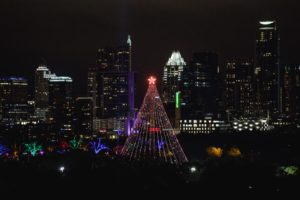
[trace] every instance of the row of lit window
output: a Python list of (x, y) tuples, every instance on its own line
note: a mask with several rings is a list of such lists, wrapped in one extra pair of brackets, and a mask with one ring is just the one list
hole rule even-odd
[(195, 124), (204, 122), (202, 123), (220, 123), (220, 121), (216, 120), (180, 120), (180, 123), (194, 123)]
[(219, 127), (219, 124), (181, 124), (181, 127), (208, 127), (206, 126), (211, 127)]
[(186, 131), (187, 133), (192, 134), (203, 134), (201, 133), (208, 134), (209, 134), (213, 131)]
[(205, 131), (210, 130), (214, 131), (216, 129), (214, 128), (182, 128), (183, 131), (190, 130), (199, 130), (197, 131), (202, 130), (203, 131), (204, 130)]

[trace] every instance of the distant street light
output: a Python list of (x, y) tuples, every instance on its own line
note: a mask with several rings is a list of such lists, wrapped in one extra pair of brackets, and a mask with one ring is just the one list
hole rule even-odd
[(65, 170), (65, 167), (64, 166), (60, 166), (62, 167), (59, 167), (59, 170), (62, 174)]
[(194, 166), (193, 165), (190, 169), (191, 174), (192, 173), (195, 173), (197, 170), (198, 169)]

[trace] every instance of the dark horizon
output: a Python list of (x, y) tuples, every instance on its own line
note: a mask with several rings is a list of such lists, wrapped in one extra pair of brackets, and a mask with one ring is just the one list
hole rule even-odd
[(277, 20), (280, 31), (282, 65), (291, 64), (296, 65), (300, 63), (298, 56), (300, 52), (298, 45), (300, 41), (300, 28), (295, 25), (300, 18), (297, 14), (298, 2), (294, 0), (285, 1), (277, 0), (252, 1), (246, 3), (235, 0), (223, 2), (217, 0), (203, 1), (174, 1), (167, 0), (151, 2), (139, 2), (135, 0), (121, 1), (99, 1), (92, 0), (81, 2), (65, 0), (59, 2), (30, 0), (31, 1), (4, 0), (0, 8), (1, 39), (0, 56), (1, 76), (15, 75), (27, 77), (33, 85), (34, 70), (40, 63), (46, 63), (55, 74), (71, 76), (74, 80), (75, 89), (75, 96), (85, 94), (86, 87), (87, 69), (95, 65), (97, 49), (106, 46), (117, 46), (125, 42), (129, 33), (133, 42), (133, 70), (138, 72), (140, 81), (145, 79), (144, 83), (140, 82), (138, 91), (143, 97), (147, 82), (145, 78), (149, 75), (156, 75), (160, 80), (163, 67), (167, 61), (173, 50), (179, 50), (186, 62), (190, 59), (194, 51), (212, 51), (218, 53), (221, 67), (225, 60), (236, 58), (253, 58), (258, 20)]

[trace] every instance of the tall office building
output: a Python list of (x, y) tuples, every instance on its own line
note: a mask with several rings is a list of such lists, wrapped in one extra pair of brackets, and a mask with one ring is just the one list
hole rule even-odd
[(197, 117), (195, 118), (203, 117), (209, 114), (219, 118), (221, 114), (222, 110), (222, 92), (221, 88), (222, 84), (222, 79), (219, 68), (218, 62), (218, 58), (217, 54), (208, 52), (201, 52), (199, 53), (194, 53), (193, 57), (191, 61), (186, 69), (183, 73), (182, 92), (182, 104), (184, 109), (190, 110), (189, 112), (185, 112), (181, 115), (184, 117), (191, 118)]
[(182, 73), (186, 64), (179, 51), (173, 51), (170, 58), (169, 57), (168, 61), (164, 67), (163, 76), (162, 92), (163, 94), (163, 100), (164, 104), (175, 103), (175, 95), (177, 91), (180, 91), (180, 86), (182, 79)]
[(18, 77), (9, 77), (5, 78), (0, 78), (0, 119), (3, 123), (12, 125), (15, 124), (19, 124), (23, 121), (27, 120), (29, 116), (29, 107), (27, 102), (28, 98), (28, 84), (26, 79)]
[(50, 70), (45, 66), (42, 65), (38, 67), (35, 72), (35, 115), (42, 120), (46, 121), (46, 115), (48, 111), (49, 105), (49, 79), (56, 76), (55, 74), (52, 74)]
[(259, 116), (267, 116), (269, 112), (270, 116), (278, 116), (282, 111), (282, 86), (280, 65), (279, 58), (280, 60), (279, 41), (279, 33), (276, 21), (260, 21), (259, 24), (256, 41), (255, 58), (255, 68), (256, 84), (255, 88), (258, 102), (256, 108), (259, 112)]
[(217, 54), (209, 52), (198, 52), (193, 54), (193, 58), (185, 68), (182, 74), (181, 95), (181, 108), (180, 131), (187, 133), (210, 133), (216, 131), (225, 123), (221, 120), (224, 114), (223, 109), (222, 90), (222, 77), (219, 68)]
[[(97, 66), (89, 69), (88, 76), (88, 96), (92, 97), (95, 103), (94, 108), (94, 119), (102, 122), (94, 124), (101, 124), (100, 127), (94, 127), (97, 129), (107, 129), (107, 131), (117, 131), (129, 134), (134, 117), (134, 74), (131, 70), (131, 40), (128, 36), (127, 44), (116, 48), (104, 48), (98, 50)], [(116, 125), (111, 126), (107, 124), (114, 124)]]
[(173, 51), (165, 66), (164, 67), (163, 73), (162, 90), (162, 99), (167, 113), (169, 117), (170, 121), (175, 129), (179, 128), (179, 121), (181, 117), (181, 111), (180, 106), (178, 106), (180, 100), (181, 88), (180, 88), (182, 81), (182, 73), (185, 67), (186, 67), (186, 63), (182, 57), (179, 51)]
[(73, 125), (72, 118), (73, 111), (72, 92), (72, 80), (70, 77), (60, 76), (50, 77), (49, 82), (49, 115), (48, 119), (49, 123), (53, 124), (56, 131), (58, 131), (61, 133), (66, 133), (72, 131), (72, 123)]
[(233, 60), (226, 63), (225, 84), (226, 85), (225, 92), (225, 107), (227, 114), (228, 120), (232, 120), (235, 116), (236, 118), (245, 117), (243, 118), (253, 117), (254, 113), (253, 112), (253, 103), (255, 99), (253, 97), (253, 64), (251, 61), (243, 60)]

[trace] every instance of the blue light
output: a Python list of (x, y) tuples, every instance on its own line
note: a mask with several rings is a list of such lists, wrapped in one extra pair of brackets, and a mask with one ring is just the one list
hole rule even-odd
[(164, 145), (164, 142), (162, 141), (157, 141), (157, 146), (160, 151), (163, 147)]
[(122, 130), (118, 129), (114, 130), (117, 132), (117, 135), (121, 135), (122, 134)]
[(0, 156), (1, 156), (9, 152), (9, 149), (4, 145), (0, 144)]
[(97, 154), (104, 150), (109, 150), (109, 148), (105, 145), (101, 143), (101, 139), (99, 137), (98, 141), (96, 141), (90, 142), (91, 147), (95, 154)]
[(1, 78), (1, 80), (8, 81), (24, 81), (28, 80), (22, 77), (16, 77), (10, 76), (12, 77), (7, 77)]

